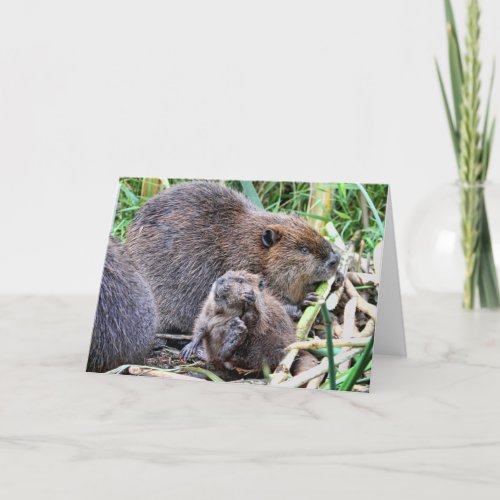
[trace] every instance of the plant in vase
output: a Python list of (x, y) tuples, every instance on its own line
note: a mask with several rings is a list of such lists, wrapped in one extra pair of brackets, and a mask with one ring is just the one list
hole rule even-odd
[(490, 121), (489, 115), (491, 95), (494, 80), (495, 66), (493, 67), (485, 110), (485, 116), (481, 127), (479, 113), (481, 84), (480, 80), (481, 64), (479, 60), (480, 16), (478, 0), (469, 0), (467, 7), (467, 34), (465, 40), (465, 55), (462, 57), (451, 1), (444, 0), (447, 26), (449, 66), (451, 86), (452, 106), (446, 92), (439, 66), (436, 61), (437, 72), (459, 173), (461, 214), (461, 237), (463, 254), (465, 259), (465, 279), (463, 291), (463, 304), (466, 309), (474, 309), (476, 294), (481, 307), (494, 308), (500, 307), (500, 295), (486, 208), (484, 189), (488, 170), (495, 127), (495, 119)]

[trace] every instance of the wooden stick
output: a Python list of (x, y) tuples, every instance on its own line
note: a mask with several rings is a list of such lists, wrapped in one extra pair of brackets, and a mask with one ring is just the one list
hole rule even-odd
[[(328, 363), (322, 363), (287, 380), (280, 384), (279, 386), (296, 388), (300, 387), (315, 378), (325, 374), (328, 372)], [(337, 365), (346, 361), (359, 353), (362, 349), (357, 348), (342, 353), (335, 357), (335, 364)]]
[(290, 373), (291, 366), (295, 358), (298, 353), (298, 349), (292, 349), (287, 353), (278, 366), (275, 371), (271, 376), (270, 385), (278, 385), (285, 381), (288, 377)]
[(368, 393), (369, 391), (369, 387), (366, 385), (359, 385), (355, 384), (352, 388), (352, 392), (357, 392)]
[(375, 330), (375, 322), (373, 319), (369, 319), (366, 324), (362, 331), (358, 332), (360, 337), (365, 337), (367, 338), (373, 335)]
[[(354, 251), (355, 245), (360, 236), (360, 232), (356, 232), (353, 237), (349, 242), (347, 248), (340, 261), (337, 273), (342, 273), (345, 277), (354, 256)], [(344, 282), (339, 288), (326, 299), (326, 304), (329, 311), (332, 311), (336, 308), (344, 290)]]
[(350, 338), (354, 336), (356, 312), (358, 297), (351, 297), (347, 303), (344, 309), (344, 322), (342, 328), (342, 337)]
[(377, 276), (373, 274), (357, 272), (351, 272), (353, 271), (347, 273), (347, 278), (351, 281), (354, 286), (379, 286), (379, 280)]
[[(320, 385), (325, 377), (326, 372), (312, 379), (307, 383), (306, 388), (313, 389), (318, 389)], [(327, 364), (326, 365), (328, 371), (328, 358), (326, 357), (324, 358), (323, 358), (319, 366)]]
[(143, 376), (148, 376), (162, 378), (166, 378), (178, 380), (184, 380), (204, 382), (206, 380), (176, 373), (153, 368), (154, 367), (144, 367), (133, 365), (128, 367), (128, 372), (130, 375)]
[(192, 340), (192, 335), (187, 335), (167, 334), (156, 334), (155, 337), (162, 339), (182, 340)]
[(333, 327), (334, 337), (339, 338), (343, 337), (343, 329), (335, 316), (333, 319)]
[(356, 271), (358, 271), (358, 272), (362, 269), (361, 267), (362, 257), (365, 245), (365, 241), (363, 239), (360, 244), (358, 261), (357, 262)]
[[(350, 337), (352, 338), (333, 339), (333, 343), (334, 347), (363, 347), (368, 344), (370, 338), (366, 337)], [(302, 350), (315, 349), (319, 349), (326, 348), (327, 343), (326, 339), (316, 339), (309, 341), (304, 341), (296, 342), (287, 347), (287, 350), (297, 349)]]
[(344, 285), (346, 293), (351, 297), (357, 297), (357, 308), (369, 316), (376, 322), (377, 316), (377, 307), (372, 304), (368, 303), (358, 292), (355, 288), (351, 281), (346, 277)]

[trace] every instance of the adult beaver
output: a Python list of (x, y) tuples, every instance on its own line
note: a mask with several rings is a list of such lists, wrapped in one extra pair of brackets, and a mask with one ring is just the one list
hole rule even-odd
[(157, 307), (160, 331), (190, 332), (215, 279), (230, 270), (244, 270), (264, 277), (275, 294), (286, 303), (299, 305), (319, 282), (329, 279), (335, 273), (340, 256), (327, 241), (298, 216), (270, 213), (256, 207), (246, 197), (234, 190), (213, 182), (186, 182), (165, 190), (147, 202), (138, 212), (128, 228), (126, 247), (138, 270), (151, 286)]
[[(296, 340), (294, 325), (283, 305), (266, 286), (265, 282), (260, 276), (243, 271), (229, 271), (215, 281), (198, 317), (195, 321), (192, 340), (180, 353), (185, 360), (198, 351), (199, 345), (203, 343), (205, 360), (219, 369), (229, 369), (236, 368), (261, 373), (265, 366), (272, 370), (276, 368), (286, 352), (286, 347)], [(301, 371), (317, 364), (316, 358), (307, 352), (302, 352), (292, 368), (295, 373), (298, 364)]]
[(87, 367), (87, 371), (98, 372), (104, 372), (117, 367), (123, 364), (138, 363), (142, 364), (153, 343), (156, 327), (156, 312), (154, 298), (146, 281), (142, 278), (133, 265), (123, 245), (114, 238), (110, 238), (106, 255), (94, 325)]

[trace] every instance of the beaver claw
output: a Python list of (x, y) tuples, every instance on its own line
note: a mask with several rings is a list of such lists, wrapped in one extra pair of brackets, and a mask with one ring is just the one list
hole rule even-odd
[(301, 309), (297, 306), (293, 304), (285, 304), (285, 309), (287, 313), (291, 318), (293, 321), (297, 321), (301, 318), (302, 314), (303, 314)]
[(337, 271), (334, 282), (333, 281), (332, 289), (335, 290), (339, 288), (344, 283), (345, 277), (344, 273), (340, 271)]
[(186, 361), (192, 356), (195, 354), (198, 348), (197, 344), (193, 342), (189, 342), (180, 352), (179, 356), (182, 360)]
[(229, 326), (231, 332), (240, 333), (246, 332), (247, 328), (245, 323), (238, 317), (235, 317), (230, 321)]
[(302, 303), (302, 307), (307, 307), (315, 304), (319, 302), (320, 300), (320, 296), (315, 292), (311, 292), (306, 295), (306, 296)]

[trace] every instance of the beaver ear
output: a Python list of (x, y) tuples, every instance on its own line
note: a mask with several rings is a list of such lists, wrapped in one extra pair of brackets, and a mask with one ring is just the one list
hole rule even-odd
[(267, 283), (266, 282), (262, 277), (259, 281), (259, 286), (258, 284), (259, 290), (263, 291), (262, 290), (267, 287)]
[(267, 248), (271, 248), (273, 246), (279, 241), (281, 237), (279, 233), (273, 229), (267, 228), (269, 229), (265, 229), (262, 235), (262, 241), (263, 245)]

